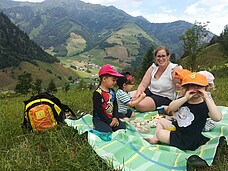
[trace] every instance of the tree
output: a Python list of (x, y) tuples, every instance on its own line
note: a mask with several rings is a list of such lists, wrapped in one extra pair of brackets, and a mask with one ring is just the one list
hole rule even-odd
[(143, 76), (147, 70), (152, 64), (154, 61), (154, 53), (153, 55), (154, 51), (154, 47), (152, 46), (151, 46), (146, 53), (143, 58), (141, 69), (139, 75), (140, 78), (143, 77)]
[(196, 65), (196, 61), (197, 55), (201, 50), (204, 47), (205, 41), (206, 36), (207, 38), (208, 32), (206, 28), (209, 22), (201, 24), (203, 23), (199, 22), (195, 22), (192, 28), (188, 29), (181, 37), (180, 35), (180, 40), (182, 40), (184, 44), (184, 53), (183, 57), (187, 57), (188, 56), (190, 60), (189, 62), (190, 66), (189, 70), (195, 71)]
[(86, 87), (86, 83), (85, 83), (84, 79), (81, 79), (78, 84), (78, 88), (82, 88)]
[(32, 88), (33, 90), (33, 94), (39, 94), (41, 91), (42, 80), (38, 79), (37, 78)]
[(67, 82), (66, 81), (64, 85), (64, 89), (67, 93), (70, 89), (70, 84)]
[(177, 63), (176, 56), (174, 53), (170, 55), (170, 61), (173, 63)]
[(219, 42), (222, 47), (223, 47), (226, 52), (228, 52), (228, 25), (227, 25), (224, 30), (220, 35), (219, 38)]
[(15, 92), (21, 94), (27, 94), (29, 93), (31, 88), (32, 88), (32, 83), (33, 79), (32, 78), (31, 73), (26, 73), (26, 72), (23, 74), (18, 76), (18, 83), (17, 83), (15, 88)]
[(49, 92), (54, 93), (52, 92), (57, 92), (57, 89), (53, 79), (52, 79), (49, 84), (47, 90)]
[(73, 80), (73, 77), (71, 76), (70, 75), (68, 79), (69, 81)]

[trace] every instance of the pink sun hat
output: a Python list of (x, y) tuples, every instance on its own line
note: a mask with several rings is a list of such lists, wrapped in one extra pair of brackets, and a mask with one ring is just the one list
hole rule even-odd
[(202, 71), (197, 72), (203, 75), (207, 78), (209, 84), (214, 84), (214, 80), (215, 78), (213, 74), (205, 70), (203, 71)]

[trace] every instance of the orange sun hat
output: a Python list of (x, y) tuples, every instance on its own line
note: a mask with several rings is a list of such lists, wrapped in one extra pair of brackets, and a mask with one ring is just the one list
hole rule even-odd
[(176, 71), (175, 72), (175, 76), (174, 77), (178, 79), (182, 79), (181, 80), (185, 77), (183, 76), (187, 76), (186, 75), (191, 73), (192, 72), (186, 69), (181, 69)]
[(203, 86), (207, 86), (208, 85), (208, 81), (206, 77), (203, 75), (196, 72), (192, 72), (194, 73), (187, 74), (186, 77), (185, 75), (182, 81), (182, 85), (181, 83), (182, 87), (183, 85), (192, 84)]

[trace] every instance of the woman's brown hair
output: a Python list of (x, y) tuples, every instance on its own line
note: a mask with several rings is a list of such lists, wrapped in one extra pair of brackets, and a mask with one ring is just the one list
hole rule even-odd
[(156, 56), (158, 52), (158, 51), (163, 50), (167, 51), (166, 52), (166, 55), (169, 56), (170, 55), (170, 51), (164, 46), (161, 46), (157, 48), (154, 52), (154, 56), (156, 57)]

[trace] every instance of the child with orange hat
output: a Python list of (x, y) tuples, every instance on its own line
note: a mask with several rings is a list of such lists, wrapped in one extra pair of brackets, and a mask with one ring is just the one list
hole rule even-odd
[(195, 150), (200, 146), (206, 143), (209, 139), (202, 134), (202, 130), (205, 124), (208, 117), (215, 121), (220, 121), (222, 118), (222, 114), (215, 104), (208, 96), (206, 90), (206, 86), (208, 85), (208, 81), (204, 75), (197, 73), (190, 73), (185, 76), (182, 81), (182, 86), (184, 90), (184, 95), (180, 98), (175, 100), (170, 103), (169, 108), (174, 114), (177, 120), (171, 123), (176, 127), (176, 131), (171, 131), (166, 129), (167, 125), (170, 125), (170, 121), (163, 118), (160, 119), (157, 125), (155, 133), (153, 137), (145, 139), (150, 143), (155, 144), (159, 142), (169, 144), (183, 150)]
[[(208, 91), (208, 95), (211, 100), (213, 100), (213, 98), (211, 94), (211, 91), (215, 89), (214, 81), (215, 77), (214, 76), (211, 72), (205, 70), (197, 72), (203, 75), (207, 78), (208, 82), (208, 86), (206, 88), (207, 93)], [(215, 123), (211, 118), (207, 118), (207, 120), (204, 129), (203, 127), (203, 131), (207, 132), (208, 131), (209, 131), (215, 127)]]
[[(186, 69), (179, 69), (175, 71), (174, 78), (175, 88), (176, 86), (175, 98), (176, 99), (182, 96), (183, 94), (182, 88), (181, 86), (182, 80), (184, 76), (191, 73), (192, 72)], [(168, 106), (162, 105), (164, 106), (157, 107), (158, 112), (164, 114), (171, 114), (171, 111), (170, 111)]]
[(113, 89), (115, 85), (118, 78), (119, 77), (123, 77), (123, 75), (119, 74), (114, 66), (110, 65), (111, 64), (107, 64), (103, 66), (100, 69), (98, 74), (100, 78), (100, 83), (98, 87), (93, 93), (93, 122), (94, 128), (96, 131), (105, 132), (111, 132), (115, 131), (119, 129), (125, 129), (126, 127), (124, 123), (120, 120), (119, 121), (118, 112), (118, 108), (116, 99), (116, 95), (114, 89)]

